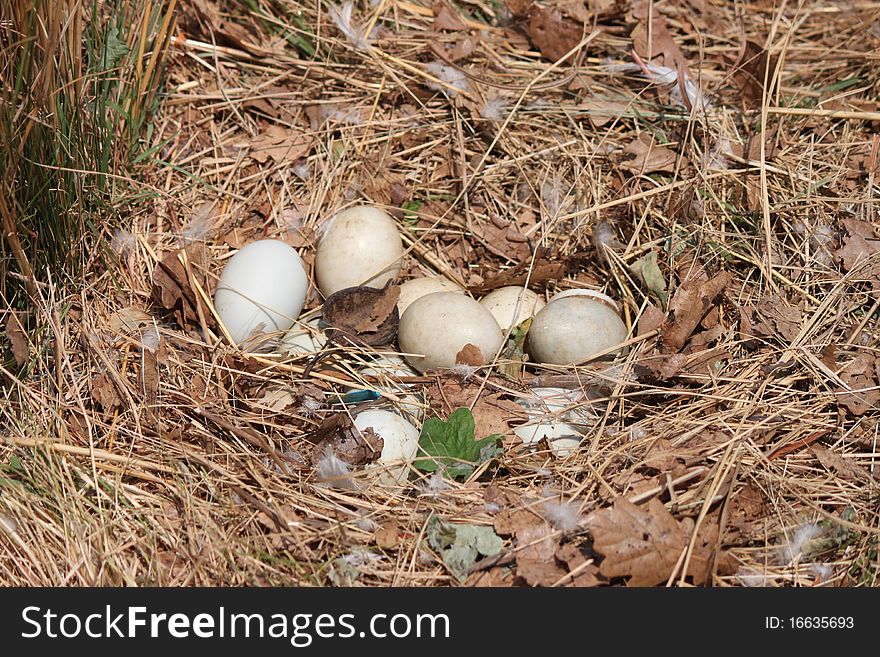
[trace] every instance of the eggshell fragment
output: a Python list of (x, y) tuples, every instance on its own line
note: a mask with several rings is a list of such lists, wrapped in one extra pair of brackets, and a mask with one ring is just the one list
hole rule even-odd
[(359, 413), (354, 419), (354, 426), (361, 432), (368, 428), (383, 439), (384, 445), (379, 459), (366, 468), (380, 468), (379, 481), (388, 485), (404, 484), (408, 475), (408, 466), (415, 458), (418, 449), (419, 431), (410, 423), (398, 415), (389, 411), (374, 409)]
[(397, 304), (400, 315), (402, 316), (406, 309), (417, 299), (428, 294), (439, 292), (454, 292), (463, 294), (465, 292), (461, 288), (447, 279), (435, 276), (428, 276), (413, 279), (406, 281), (400, 285), (400, 293)]
[(514, 433), (522, 440), (525, 445), (535, 445), (546, 437), (551, 451), (557, 458), (564, 458), (576, 451), (581, 441), (582, 437), (572, 425), (561, 421), (551, 422), (538, 422), (525, 424), (514, 429)]
[(364, 205), (351, 208), (339, 213), (328, 226), (318, 246), (315, 261), (315, 269), (318, 287), (325, 297), (345, 288), (361, 285), (377, 288), (381, 288), (399, 273), (403, 252), (403, 244), (395, 222), (389, 215), (379, 208)]
[(462, 294), (450, 292), (438, 292), (421, 297), (411, 304), (401, 317), (398, 338), (401, 350), (408, 363), (421, 372), (432, 369), (455, 367), (457, 355), (468, 343), (478, 348), (487, 362), (494, 358), (502, 343), (503, 334), (496, 320), (486, 308), (476, 301)]
[(502, 330), (506, 331), (510, 328), (518, 325), (533, 315), (547, 304), (534, 292), (526, 288), (517, 286), (507, 286), (493, 290), (479, 301), (492, 313)]
[(246, 245), (230, 258), (223, 270), (215, 293), (214, 307), (234, 343), (240, 344), (255, 335), (288, 330), (302, 310), (308, 286), (308, 279), (298, 254), (290, 245), (277, 240), (261, 240)]
[(600, 301), (577, 295), (551, 301), (534, 316), (528, 335), (528, 351), (537, 362), (555, 364), (574, 364), (588, 359), (625, 341), (628, 333), (626, 326), (617, 314), (605, 304)]

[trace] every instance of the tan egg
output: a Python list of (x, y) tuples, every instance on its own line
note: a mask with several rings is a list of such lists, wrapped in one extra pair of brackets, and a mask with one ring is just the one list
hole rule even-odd
[(601, 292), (588, 289), (576, 288), (578, 289), (570, 289), (559, 292), (549, 299), (551, 302), (555, 300), (572, 296), (582, 296), (599, 300), (610, 306), (615, 312), (619, 312), (619, 307), (616, 301), (609, 296)]
[(486, 308), (468, 296), (453, 292), (438, 292), (421, 297), (411, 304), (400, 319), (398, 338), (400, 347), (408, 363), (421, 372), (432, 369), (455, 367), (457, 355), (468, 343), (478, 348), (487, 362), (492, 361), (502, 344), (503, 334), (496, 320)]
[(436, 276), (427, 276), (408, 280), (400, 285), (400, 293), (397, 305), (401, 317), (411, 303), (425, 295), (437, 292), (455, 292), (463, 294), (464, 290), (457, 285), (445, 278)]
[(339, 213), (331, 222), (318, 245), (315, 262), (315, 270), (318, 287), (325, 297), (345, 288), (361, 285), (380, 288), (399, 274), (403, 252), (402, 240), (394, 220), (380, 208), (363, 205), (351, 208)]
[(546, 303), (538, 294), (526, 288), (517, 286), (508, 286), (493, 290), (479, 301), (492, 313), (502, 330), (506, 331), (510, 328), (518, 325), (538, 312)]
[(626, 326), (617, 314), (602, 301), (576, 295), (551, 301), (534, 316), (528, 335), (528, 351), (536, 362), (554, 364), (575, 364), (617, 345), (626, 340), (628, 333)]

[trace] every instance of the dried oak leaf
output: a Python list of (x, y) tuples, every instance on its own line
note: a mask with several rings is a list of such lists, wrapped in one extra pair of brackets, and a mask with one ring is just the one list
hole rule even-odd
[(839, 454), (837, 452), (819, 444), (813, 444), (810, 449), (814, 455), (824, 467), (842, 478), (855, 483), (863, 484), (867, 482), (876, 484), (875, 480), (867, 470)]
[(558, 549), (555, 556), (558, 561), (562, 562), (567, 566), (569, 578), (567, 581), (563, 579), (563, 584), (568, 584), (575, 587), (594, 587), (602, 584), (602, 580), (598, 577), (599, 573), (598, 567), (593, 563), (587, 563), (587, 559), (578, 547), (571, 543), (567, 543)]
[(479, 347), (475, 345), (468, 343), (456, 354), (456, 364), (478, 367), (486, 364), (486, 360)]
[(644, 1), (636, 4), (633, 10), (633, 17), (640, 20), (630, 35), (633, 45), (633, 49), (644, 61), (661, 65), (674, 70), (686, 69), (686, 61), (683, 54), (673, 39), (669, 31), (665, 17), (654, 9), (652, 2)]
[(398, 521), (393, 519), (381, 524), (376, 530), (373, 535), (373, 540), (379, 547), (388, 549), (396, 547), (400, 542), (401, 527)]
[(105, 371), (92, 377), (90, 384), (92, 399), (101, 406), (104, 410), (109, 411), (123, 406), (116, 388), (111, 378)]
[(740, 311), (749, 314), (747, 319), (749, 335), (757, 337), (780, 337), (785, 342), (792, 342), (799, 334), (803, 320), (802, 307), (792, 306), (784, 299), (776, 294), (761, 300), (753, 307), (747, 307)]
[(9, 311), (6, 326), (6, 335), (10, 343), (12, 354), (17, 366), (20, 367), (28, 360), (30, 352), (27, 335), (15, 313)]
[(434, 16), (434, 20), (432, 26), (435, 31), (443, 30), (452, 31), (461, 31), (469, 29), (456, 10), (445, 0), (439, 0), (432, 5), (432, 12)]
[(838, 396), (839, 403), (843, 405), (856, 416), (860, 416), (876, 406), (880, 400), (880, 391), (877, 387), (880, 380), (880, 363), (875, 356), (869, 353), (861, 353), (840, 372), (839, 377), (848, 387), (850, 391), (841, 391)]
[(870, 280), (874, 290), (880, 289), (880, 240), (872, 224), (858, 219), (847, 218), (841, 221), (848, 234), (841, 247), (833, 254), (841, 262), (846, 272), (852, 272), (858, 269), (860, 276)]
[(278, 165), (293, 162), (307, 155), (315, 144), (315, 136), (297, 127), (291, 128), (272, 123), (264, 131), (249, 142), (250, 152), (250, 157), (263, 165), (271, 158)]
[(357, 286), (340, 290), (328, 297), (323, 306), (323, 317), (333, 334), (337, 333), (357, 344), (373, 346), (392, 343), (396, 336), (399, 323), (399, 313), (397, 306), (400, 290), (399, 286), (389, 285), (384, 288), (378, 289), (365, 286)]
[[(594, 539), (593, 548), (605, 557), (599, 567), (599, 573), (607, 578), (628, 577), (628, 586), (651, 586), (664, 583), (668, 580), (690, 540), (694, 525), (690, 517), (678, 522), (658, 499), (652, 499), (643, 506), (637, 506), (623, 498), (617, 498), (612, 507), (597, 512), (589, 526)], [(687, 575), (693, 578), (695, 584), (702, 584), (708, 579), (709, 571), (717, 526), (709, 523), (707, 518), (701, 527), (700, 534), (690, 558)]]
[(305, 438), (315, 444), (312, 454), (312, 462), (316, 464), (329, 446), (335, 455), (348, 464), (355, 466), (367, 464), (377, 460), (381, 454), (384, 444), (384, 439), (369, 428), (361, 431), (356, 428), (347, 413), (337, 413), (326, 418), (318, 428)]
[[(641, 174), (661, 171), (671, 173), (675, 171), (678, 154), (666, 147), (657, 145), (653, 137), (647, 133), (642, 133), (639, 137), (626, 146), (623, 151), (629, 158), (621, 161), (620, 168), (630, 171), (636, 174)], [(687, 162), (686, 158), (680, 158), (682, 168)]]
[(677, 351), (681, 349), (703, 318), (709, 311), (714, 301), (733, 278), (733, 274), (729, 272), (720, 272), (706, 282), (699, 282), (689, 279), (685, 280), (676, 290), (672, 297), (666, 322), (661, 327), (661, 333), (665, 349), (669, 351)]
[[(180, 324), (197, 322), (196, 304), (200, 303), (192, 288), (187, 270), (181, 260), (185, 260), (192, 275), (209, 295), (211, 291), (205, 277), (210, 260), (206, 245), (201, 242), (192, 242), (182, 249), (177, 249), (166, 254), (158, 264), (153, 273), (153, 298), (159, 306), (167, 310), (177, 310), (180, 314)], [(203, 314), (207, 317), (211, 315), (205, 310)]]
[(568, 574), (568, 570), (556, 562), (555, 556), (559, 546), (559, 535), (555, 536), (552, 527), (546, 522), (540, 522), (522, 528), (516, 532), (517, 546), (516, 558), (517, 566), (517, 575), (522, 578), (531, 586), (550, 586)]
[(580, 43), (584, 35), (584, 28), (582, 24), (569, 18), (559, 10), (553, 7), (542, 6), (529, 0), (508, 0), (508, 6), (511, 12), (531, 41), (544, 57), (554, 62), (560, 59)]
[(746, 40), (741, 47), (738, 59), (734, 65), (733, 80), (739, 88), (744, 107), (748, 109), (755, 109), (761, 106), (763, 100), (766, 80), (767, 86), (766, 95), (769, 99), (775, 87), (774, 82), (778, 84), (778, 78), (775, 74), (779, 63), (779, 58), (775, 55), (771, 56), (763, 47), (754, 42)]

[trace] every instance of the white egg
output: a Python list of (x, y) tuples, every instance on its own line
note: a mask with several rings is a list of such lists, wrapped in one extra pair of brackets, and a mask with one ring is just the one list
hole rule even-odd
[(399, 273), (403, 252), (402, 240), (394, 220), (381, 209), (370, 206), (356, 206), (340, 213), (331, 221), (318, 245), (315, 262), (315, 272), (319, 289), (326, 297), (341, 289), (361, 285), (377, 288), (381, 288)]
[(599, 300), (608, 305), (617, 312), (619, 311), (619, 307), (616, 301), (609, 296), (601, 292), (588, 289), (570, 289), (556, 293), (550, 300), (551, 302), (555, 300), (572, 296), (578, 296), (591, 297)]
[(379, 479), (382, 483), (390, 485), (405, 483), (409, 470), (408, 466), (415, 458), (418, 450), (419, 432), (413, 425), (395, 413), (383, 410), (368, 410), (358, 414), (354, 419), (354, 425), (360, 432), (368, 428), (383, 439), (384, 443), (380, 457), (376, 462), (369, 464), (367, 468), (380, 468)]
[[(376, 384), (370, 384), (368, 388), (381, 392), (388, 393), (397, 397), (400, 401), (394, 404), (402, 413), (419, 423), (425, 414), (426, 407), (424, 401), (424, 397), (420, 392), (413, 390), (414, 384), (402, 382), (391, 381), (401, 377), (409, 377), (419, 375), (403, 359), (395, 355), (381, 355), (374, 359), (370, 365), (359, 371), (360, 375), (377, 377), (380, 382)], [(365, 386), (358, 385), (348, 387), (349, 391), (363, 390)]]
[(526, 288), (517, 286), (508, 286), (494, 290), (482, 298), (479, 302), (491, 312), (500, 326), (505, 331), (516, 326), (532, 316), (547, 304), (534, 292)]
[(560, 364), (572, 364), (582, 361), (611, 348), (626, 340), (628, 332), (625, 324), (613, 310), (600, 301), (577, 295), (551, 301), (534, 316), (528, 335), (528, 350), (534, 360), (541, 363)]
[(401, 350), (408, 363), (421, 372), (431, 369), (455, 367), (457, 354), (468, 344), (478, 347), (487, 363), (495, 357), (502, 344), (503, 334), (496, 320), (484, 306), (466, 295), (450, 292), (437, 292), (421, 297), (411, 304), (400, 319), (398, 338)]
[(298, 254), (290, 245), (277, 240), (260, 240), (247, 245), (230, 258), (223, 270), (215, 293), (214, 304), (217, 312), (233, 341), (240, 344), (254, 335), (288, 330), (302, 311), (308, 286), (308, 279)]
[(321, 350), (327, 341), (326, 335), (320, 327), (320, 316), (304, 322), (298, 321), (294, 323), (281, 340), (279, 347), (279, 352), (286, 355), (312, 354)]
[(582, 437), (572, 425), (561, 421), (551, 422), (536, 421), (535, 423), (527, 423), (514, 429), (514, 433), (522, 440), (525, 445), (535, 445), (542, 439), (546, 437), (551, 451), (557, 458), (564, 458), (576, 451), (581, 441)]
[(444, 278), (435, 276), (428, 276), (405, 281), (400, 287), (400, 293), (397, 305), (399, 313), (402, 316), (405, 311), (414, 301), (423, 296), (436, 292), (450, 292), (465, 293), (459, 286)]

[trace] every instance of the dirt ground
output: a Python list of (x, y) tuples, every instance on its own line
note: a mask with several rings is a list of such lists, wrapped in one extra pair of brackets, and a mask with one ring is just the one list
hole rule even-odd
[[(373, 1), (353, 3), (189, 0), (181, 2), (167, 58), (162, 102), (144, 138), (152, 153), (137, 164), (142, 197), (119, 206), (104, 231), (108, 258), (94, 258), (81, 281), (39, 286), (40, 333), (8, 325), (0, 448), (0, 585), (728, 586), (876, 586), (880, 575), (880, 454), (878, 450), (880, 246), (880, 3), (562, 0)], [(297, 248), (311, 276), (322, 225), (341, 210), (363, 202), (383, 207), (396, 221), (407, 252), (398, 280), (441, 275), (478, 297), (502, 285), (526, 285), (546, 299), (572, 287), (602, 292), (615, 302), (629, 332), (625, 350), (572, 367), (523, 362), (517, 339), (492, 362), (425, 374), (368, 376), (361, 371), (380, 353), (396, 353), (397, 346), (326, 348), (322, 356), (238, 350), (222, 335), (211, 299), (219, 274), (233, 251), (257, 239), (278, 238)], [(497, 451), (461, 477), (413, 470), (406, 481), (386, 486), (368, 468), (328, 465), (323, 446), (364, 408), (400, 409), (403, 396), (414, 394), (416, 423), (471, 408), (478, 438), (498, 434)], [(513, 430), (528, 418), (522, 404), (543, 386), (569, 389), (573, 403), (557, 414), (581, 413), (580, 443), (566, 454), (545, 442), (526, 446)], [(381, 389), (385, 396), (353, 405), (343, 397), (352, 388)], [(318, 312), (323, 300), (312, 285), (305, 310)]]

